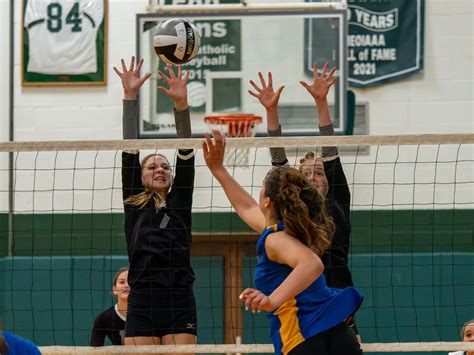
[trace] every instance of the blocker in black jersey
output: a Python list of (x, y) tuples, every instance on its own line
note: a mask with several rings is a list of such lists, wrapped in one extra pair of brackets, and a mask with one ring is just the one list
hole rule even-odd
[(90, 342), (90, 346), (98, 347), (104, 345), (105, 338), (108, 337), (113, 345), (123, 345), (123, 340), (125, 333), (125, 318), (119, 314), (116, 306), (113, 306), (98, 315), (95, 320), (93, 328)]
[[(143, 208), (125, 204), (125, 231), (130, 264), (128, 280), (131, 290), (128, 300), (128, 311), (126, 329), (126, 337), (143, 336), (155, 336), (160, 337), (167, 334), (184, 333), (196, 334), (196, 310), (193, 290), (194, 274), (190, 264), (191, 230), (191, 211), (194, 177), (194, 152), (190, 150), (179, 150), (176, 163), (176, 172), (171, 190), (167, 195), (165, 203), (161, 208), (156, 208), (152, 199)], [(141, 170), (138, 154), (131, 154), (124, 152), (122, 156), (122, 169), (123, 199), (142, 193)]]
[[(194, 344), (196, 332), (196, 307), (193, 289), (195, 276), (190, 264), (192, 199), (194, 184), (194, 151), (180, 149), (177, 154), (174, 175), (169, 160), (158, 152), (145, 157), (141, 164), (138, 150), (122, 152), (122, 187), (125, 217), (124, 225), (129, 261), (128, 283), (131, 289), (128, 298), (127, 317), (124, 344), (149, 345), (159, 343), (166, 345), (177, 344)], [(151, 76), (151, 72), (139, 77), (142, 59), (135, 68), (133, 56), (128, 68), (121, 59), (122, 71), (114, 66), (114, 70), (120, 78), (124, 92), (123, 111), (123, 139), (136, 139), (139, 119), (139, 108), (137, 97), (141, 86)], [(168, 76), (158, 70), (158, 74), (167, 86), (157, 86), (163, 92), (173, 101), (177, 138), (191, 138), (191, 128), (186, 86), (189, 72), (183, 74), (181, 66), (176, 74), (172, 67), (168, 66)], [(164, 337), (167, 335), (183, 335), (178, 337)]]
[(329, 189), (326, 198), (326, 202), (329, 215), (332, 217), (336, 227), (330, 249), (321, 258), (325, 266), (325, 274), (328, 285), (335, 288), (342, 288), (354, 286), (348, 264), (348, 259), (350, 243), (351, 226), (350, 217), (350, 192), (344, 172), (339, 157), (333, 159), (324, 161), (324, 167)]
[[(165, 203), (161, 208), (156, 208), (152, 199), (143, 207), (138, 207), (128, 204), (124, 204), (125, 214), (125, 232), (130, 264), (128, 281), (132, 292), (140, 290), (189, 289), (193, 286), (194, 274), (190, 264), (191, 230), (191, 211), (194, 177), (194, 154), (192, 150), (188, 151), (180, 150), (177, 156), (175, 176), (171, 190), (167, 195)], [(141, 168), (138, 154), (131, 154), (122, 152), (122, 168), (123, 200), (132, 195), (137, 195), (143, 191), (141, 179)]]

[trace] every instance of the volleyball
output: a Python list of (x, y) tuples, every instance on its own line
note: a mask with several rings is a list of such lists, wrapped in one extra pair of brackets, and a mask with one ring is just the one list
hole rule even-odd
[(153, 44), (155, 51), (162, 61), (169, 64), (183, 64), (193, 59), (198, 53), (200, 46), (200, 36), (196, 27), (187, 20), (179, 18), (167, 20), (160, 24), (156, 34), (153, 38)]

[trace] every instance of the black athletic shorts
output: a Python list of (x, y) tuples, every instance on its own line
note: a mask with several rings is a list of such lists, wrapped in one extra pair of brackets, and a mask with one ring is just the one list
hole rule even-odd
[(128, 303), (127, 316), (125, 330), (125, 337), (153, 336), (160, 337), (171, 334), (187, 333), (188, 334), (197, 335), (197, 325), (196, 306), (194, 294), (192, 289), (180, 289), (178, 290), (131, 290), (128, 299)]
[(353, 331), (344, 322), (338, 325), (325, 331), (307, 339), (302, 343), (291, 350), (287, 355), (359, 355), (363, 353)]

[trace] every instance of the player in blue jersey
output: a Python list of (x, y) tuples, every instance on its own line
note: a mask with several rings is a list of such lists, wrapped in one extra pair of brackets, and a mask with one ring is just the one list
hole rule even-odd
[[(333, 220), (336, 228), (333, 237), (331, 246), (321, 257), (325, 268), (324, 273), (328, 286), (336, 288), (342, 288), (354, 286), (349, 263), (349, 253), (351, 234), (351, 194), (338, 151), (337, 146), (323, 146), (321, 150), (321, 156), (311, 151), (304, 154), (300, 161), (299, 169), (325, 199), (327, 211)], [(327, 61), (319, 74), (316, 62), (313, 67), (313, 78), (311, 82), (300, 81), (300, 83), (311, 96), (315, 103), (317, 111), (317, 121), (319, 125), (320, 136), (334, 136), (335, 132), (332, 122), (327, 98), (329, 91), (336, 81), (335, 75), (336, 67), (330, 69), (330, 65)], [(281, 136), (282, 132), (278, 111), (278, 104), (284, 85), (274, 89), (272, 73), (268, 73), (267, 81), (261, 72), (258, 73), (260, 84), (250, 80), (253, 90), (249, 90), (250, 95), (254, 96), (266, 110), (268, 136), (276, 137)], [(284, 147), (271, 147), (272, 166), (288, 165), (288, 161)], [(354, 318), (349, 324), (360, 340), (359, 333)]]
[(35, 344), (28, 340), (16, 335), (6, 331), (0, 331), (0, 354), (5, 355), (39, 355), (41, 354), (38, 348)]
[(246, 307), (254, 312), (262, 310), (266, 311), (270, 322), (271, 334), (276, 354), (305, 355), (342, 354), (349, 355), (362, 353), (354, 334), (345, 322), (359, 309), (363, 297), (356, 289), (351, 287), (339, 290), (328, 288), (323, 273), (324, 267), (320, 257), (330, 246), (334, 228), (334, 224), (327, 214), (323, 198), (298, 169), (282, 166), (276, 167), (269, 171), (263, 183), (258, 203), (239, 184), (228, 172), (223, 165), (223, 159), (225, 148), (225, 139), (219, 131), (214, 131), (214, 143), (207, 134), (203, 147), (205, 161), (212, 173), (223, 187), (226, 194), (240, 218), (254, 230), (263, 233), (257, 243), (257, 262), (254, 278), (256, 289), (249, 288), (243, 291), (240, 297)]

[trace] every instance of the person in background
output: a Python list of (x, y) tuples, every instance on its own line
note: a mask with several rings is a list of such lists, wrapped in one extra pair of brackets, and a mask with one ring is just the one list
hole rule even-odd
[[(324, 272), (328, 286), (335, 288), (344, 288), (354, 286), (349, 265), (349, 251), (351, 231), (350, 211), (351, 197), (349, 187), (342, 166), (337, 147), (322, 147), (322, 154), (318, 155), (314, 152), (306, 152), (299, 162), (299, 169), (324, 198), (328, 214), (332, 217), (336, 228), (330, 248), (321, 257), (324, 267)], [(300, 83), (312, 97), (316, 107), (318, 124), (321, 136), (334, 136), (334, 129), (331, 119), (327, 96), (330, 89), (336, 82), (334, 75), (336, 71), (335, 67), (329, 70), (329, 62), (326, 62), (320, 74), (316, 63), (313, 67), (313, 82), (300, 81)], [(274, 91), (272, 73), (268, 73), (267, 81), (259, 71), (260, 86), (252, 80), (249, 80), (255, 91), (249, 90), (250, 95), (254, 96), (266, 110), (268, 136), (277, 137), (282, 135), (278, 112), (278, 104), (284, 85)], [(289, 165), (284, 147), (270, 148), (273, 166)], [(347, 323), (356, 334), (359, 342), (361, 341), (355, 321), (352, 317)]]
[(94, 322), (90, 344), (92, 346), (98, 347), (104, 345), (105, 338), (108, 337), (113, 345), (123, 345), (123, 342), (125, 330), (125, 324), (127, 313), (127, 303), (130, 290), (128, 283), (128, 267), (118, 269), (113, 279), (112, 288), (113, 295), (117, 297), (117, 303), (113, 306), (102, 312), (97, 316)]
[[(474, 319), (470, 320), (464, 324), (461, 330), (461, 340), (464, 342), (474, 342)], [(474, 355), (474, 351), (457, 351), (455, 352), (450, 352), (449, 355)]]
[(262, 310), (267, 312), (275, 354), (302, 355), (360, 355), (362, 352), (354, 334), (346, 322), (359, 308), (364, 297), (356, 288), (334, 289), (328, 288), (323, 272), (324, 267), (320, 257), (330, 246), (335, 227), (325, 208), (324, 198), (299, 170), (285, 166), (275, 167), (269, 171), (263, 182), (258, 202), (231, 176), (223, 164), (225, 148), (225, 137), (218, 131), (213, 131), (214, 143), (206, 133), (203, 145), (204, 159), (211, 172), (219, 182), (238, 215), (249, 227), (262, 234), (257, 243), (257, 263), (254, 275), (255, 289), (249, 288), (243, 291), (240, 297), (246, 308), (254, 312)]

